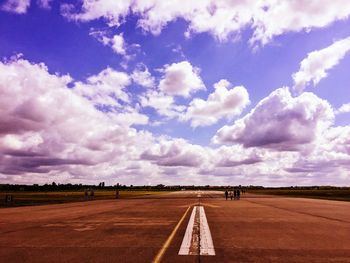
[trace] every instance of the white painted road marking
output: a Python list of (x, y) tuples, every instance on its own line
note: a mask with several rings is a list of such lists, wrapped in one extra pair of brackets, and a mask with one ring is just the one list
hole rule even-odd
[(215, 255), (215, 252), (211, 234), (203, 206), (201, 206), (199, 207), (200, 211), (200, 255)]
[[(192, 212), (180, 249), (178, 255), (198, 255), (198, 251), (200, 255), (215, 255), (215, 251), (210, 230), (203, 206), (195, 206), (192, 211)], [(199, 231), (193, 229), (197, 227), (197, 226), (199, 222)], [(200, 244), (198, 244), (198, 240), (200, 240)], [(198, 232), (199, 232), (199, 236), (198, 237)]]
[(189, 220), (183, 240), (178, 254), (181, 255), (189, 255), (189, 253), (191, 245), (192, 236), (194, 224), (195, 217), (197, 206), (194, 206), (192, 212), (191, 216)]

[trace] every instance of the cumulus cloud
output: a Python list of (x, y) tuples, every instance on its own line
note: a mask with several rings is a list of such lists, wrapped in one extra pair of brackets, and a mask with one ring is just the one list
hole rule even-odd
[(46, 9), (50, 9), (51, 7), (51, 2), (54, 0), (37, 0), (37, 3), (39, 7)]
[(207, 153), (205, 150), (205, 148), (200, 146), (191, 144), (183, 139), (165, 139), (161, 138), (159, 142), (154, 144), (151, 148), (147, 150), (141, 155), (141, 159), (148, 160), (152, 161), (158, 165), (163, 166), (179, 166), (198, 167), (202, 165), (206, 161)]
[(140, 113), (140, 108), (137, 104), (133, 106), (131, 96), (126, 89), (131, 83), (131, 77), (124, 72), (117, 71), (110, 68), (106, 68), (97, 74), (90, 76), (84, 81), (74, 82), (72, 90), (77, 94), (87, 99), (98, 109), (103, 112), (110, 114), (114, 121), (123, 125), (129, 126), (135, 124), (143, 125), (148, 124), (148, 117), (145, 115)]
[(325, 152), (322, 154), (331, 154), (335, 152), (338, 153), (345, 155), (349, 158), (350, 158), (350, 127), (349, 125), (347, 126), (342, 126), (332, 127), (326, 131), (324, 138), (320, 142), (320, 149)]
[(213, 156), (214, 160), (213, 160), (216, 167), (235, 167), (243, 165), (250, 165), (262, 162), (264, 160), (265, 150), (261, 150), (253, 148), (245, 149), (240, 145), (236, 144), (229, 147), (227, 146), (222, 146), (215, 150)]
[(72, 20), (83, 21), (89, 21), (97, 19), (104, 18), (107, 20), (109, 25), (113, 26), (120, 25), (120, 24), (125, 16), (129, 11), (130, 6), (132, 2), (131, 0), (120, 1), (97, 0), (93, 1), (83, 1), (80, 12), (75, 13), (75, 6), (72, 4), (61, 4), (61, 11), (63, 15)]
[(280, 88), (271, 93), (269, 96), (260, 101), (252, 111), (244, 117), (238, 120), (231, 126), (223, 126), (217, 133), (212, 140), (217, 143), (238, 143), (248, 147), (265, 147), (280, 150), (296, 150), (306, 144), (312, 143), (318, 137), (331, 125), (334, 118), (334, 114), (332, 109), (328, 102), (319, 98), (315, 95), (311, 93), (303, 93), (297, 97), (292, 97), (288, 88)]
[(109, 37), (106, 31), (104, 31), (94, 30), (90, 32), (90, 35), (94, 37), (105, 46), (107, 46), (111, 47), (113, 51), (117, 54), (124, 56), (126, 56), (126, 44), (123, 35), (123, 33), (112, 35), (114, 36)]
[(349, 18), (350, 12), (350, 7), (346, 4), (347, 0), (337, 0), (330, 2), (326, 0), (317, 0), (305, 1), (301, 0), (295, 1), (273, 0), (269, 0), (267, 1), (259, 1), (261, 5), (259, 7), (258, 11), (253, 18), (253, 26), (255, 29), (253, 36), (250, 41), (251, 43), (258, 42), (265, 44), (269, 42), (273, 37), (278, 36), (291, 31), (296, 32), (305, 31), (307, 32), (313, 29), (326, 27), (335, 21), (342, 20)]
[(350, 50), (350, 37), (343, 39), (335, 42), (331, 45), (323, 49), (315, 51), (309, 53), (306, 58), (301, 61), (299, 71), (293, 74), (294, 85), (294, 89), (300, 92), (305, 89), (305, 87), (312, 83), (314, 86), (318, 84), (321, 79), (327, 77), (328, 71), (338, 64)]
[(129, 102), (129, 96), (125, 89), (131, 82), (130, 78), (127, 74), (123, 72), (117, 71), (111, 68), (106, 68), (99, 73), (91, 76), (87, 78), (86, 82), (76, 82), (73, 89), (75, 92), (87, 98), (97, 105), (106, 105), (119, 106), (121, 102)]
[(345, 103), (347, 104), (344, 104), (336, 110), (337, 115), (338, 114), (345, 113), (349, 113), (350, 111), (350, 103)]
[(167, 24), (180, 18), (188, 22), (188, 27), (185, 33), (187, 37), (194, 33), (207, 32), (222, 41), (237, 37), (243, 29), (249, 27), (254, 31), (250, 41), (251, 45), (268, 43), (276, 36), (289, 32), (307, 31), (316, 28), (321, 28), (329, 25), (335, 21), (347, 19), (350, 13), (350, 8), (346, 0), (335, 0), (331, 2), (324, 0), (299, 1), (267, 0), (263, 1), (249, 0), (242, 1), (208, 0), (203, 1), (189, 0), (179, 5), (176, 1), (153, 0), (146, 1), (142, 0), (134, 0), (116, 1), (102, 0), (96, 1), (84, 0), (80, 9), (71, 4), (63, 4), (61, 9), (64, 16), (71, 20), (88, 21), (104, 18), (110, 26), (118, 26), (125, 21), (128, 15), (138, 15), (138, 26), (145, 31), (158, 35)]
[(139, 112), (139, 108), (138, 106), (134, 107), (129, 105), (124, 105), (118, 109), (114, 109), (114, 110), (109, 112), (109, 113), (111, 120), (118, 124), (122, 126), (127, 126), (127, 127), (135, 125), (145, 125), (149, 124), (149, 118), (148, 116), (144, 114)]
[(136, 69), (135, 69), (131, 75), (132, 80), (137, 84), (144, 87), (149, 88), (151, 88), (155, 86), (155, 79), (151, 74), (146, 66), (142, 64), (139, 64)]
[(204, 126), (211, 125), (215, 123), (220, 119), (224, 117), (231, 119), (235, 116), (239, 115), (243, 110), (249, 103), (249, 95), (247, 90), (242, 86), (238, 86), (231, 88), (229, 88), (231, 84), (226, 80), (221, 80), (214, 85), (214, 92), (210, 94), (206, 100), (196, 98), (192, 100), (183, 118), (185, 120), (191, 120), (191, 127)]
[[(108, 68), (82, 82), (76, 82), (68, 75), (51, 74), (45, 64), (33, 64), (21, 58), (17, 58), (6, 62), (0, 62), (0, 174), (3, 182), (28, 183), (43, 183), (53, 181), (78, 183), (83, 182), (95, 183), (98, 181), (145, 184), (167, 183), (202, 184), (204, 176), (207, 183), (220, 184), (252, 183), (293, 184), (296, 180), (300, 183), (318, 181), (329, 183), (333, 181), (342, 182), (348, 180), (347, 172), (350, 167), (350, 127), (330, 127), (333, 117), (332, 109), (327, 102), (310, 93), (305, 93), (293, 98), (287, 88), (277, 90), (264, 99), (247, 115), (230, 126), (220, 130), (216, 137), (216, 141), (234, 143), (214, 148), (193, 144), (183, 139), (171, 138), (162, 136), (157, 137), (148, 132), (130, 127), (133, 123), (147, 123), (147, 117), (138, 113), (138, 107), (130, 105), (128, 95), (121, 102), (123, 110), (112, 114), (97, 110), (95, 106), (94, 93), (84, 92), (90, 89), (115, 92), (126, 92), (125, 88), (131, 81), (130, 77)], [(167, 98), (168, 102), (163, 102), (165, 110), (174, 106), (173, 97), (162, 94), (152, 88), (146, 92), (156, 92), (159, 100), (151, 103), (161, 105), (161, 99)], [(294, 150), (310, 143), (315, 143), (308, 155), (297, 151), (275, 151), (279, 150)], [(217, 84), (230, 90), (224, 80)], [(85, 85), (80, 92), (76, 90), (79, 85)]]
[(350, 126), (339, 126), (337, 127), (331, 127), (324, 132), (324, 136), (317, 141), (317, 146), (311, 153), (306, 156), (299, 155), (296, 161), (285, 167), (285, 170), (290, 174), (298, 174), (302, 177), (307, 178), (311, 181), (316, 177), (317, 177), (318, 184), (334, 184), (335, 181), (338, 184), (345, 184), (349, 181), (350, 157)]
[(123, 55), (127, 54), (126, 53), (125, 46), (125, 42), (123, 36), (123, 34), (115, 34), (110, 40), (110, 44), (115, 53)]
[[(68, 88), (68, 83), (72, 82), (71, 77), (50, 74), (45, 64), (32, 64), (23, 59), (16, 59), (0, 64), (0, 150), (1, 154), (0, 163), (0, 174), (32, 175), (42, 173), (60, 173), (69, 174), (69, 178), (80, 176), (84, 177), (81, 173), (98, 172), (105, 162), (117, 165), (123, 158), (130, 159), (137, 158), (147, 142), (151, 142), (152, 136), (145, 132), (138, 132), (127, 125), (122, 125), (123, 119), (121, 114), (119, 121), (97, 110), (91, 102)], [(98, 82), (103, 74), (91, 78), (92, 83)], [(78, 176), (79, 166), (84, 166), (84, 172), (80, 171)]]
[(141, 65), (132, 72), (131, 77), (134, 81), (136, 83), (142, 86), (150, 88), (147, 91), (139, 96), (139, 100), (142, 107), (150, 107), (156, 110), (159, 115), (164, 116), (170, 119), (173, 118), (178, 118), (186, 111), (186, 106), (176, 104), (175, 97), (178, 96), (187, 97), (199, 90), (206, 89), (199, 75), (199, 68), (194, 67), (187, 61), (182, 61), (182, 62), (170, 64), (171, 65), (166, 64), (163, 68), (159, 70), (163, 74), (157, 87), (155, 85), (155, 78), (150, 73), (146, 67)]
[(183, 113), (186, 107), (182, 105), (176, 105), (175, 102), (174, 98), (163, 93), (155, 90), (150, 90), (146, 92), (146, 93), (139, 96), (140, 104), (144, 107), (150, 107), (156, 110), (159, 115), (168, 117), (169, 118), (174, 118), (178, 117), (181, 113)]
[[(1, 10), (13, 13), (20, 14), (26, 14), (31, 4), (31, 0), (6, 0), (1, 6)], [(37, 0), (36, 2), (39, 7), (45, 9), (50, 9), (52, 0)]]
[(164, 75), (160, 81), (159, 86), (160, 91), (161, 91), (168, 95), (174, 96), (174, 95), (186, 97), (189, 97), (190, 94), (195, 92), (199, 90), (204, 90), (205, 87), (199, 75), (199, 68), (193, 66), (187, 61), (182, 61), (182, 62), (170, 64), (171, 65), (165, 65), (162, 71)]
[(1, 7), (1, 9), (5, 11), (19, 14), (23, 14), (27, 12), (27, 10), (30, 6), (30, 0), (7, 0)]

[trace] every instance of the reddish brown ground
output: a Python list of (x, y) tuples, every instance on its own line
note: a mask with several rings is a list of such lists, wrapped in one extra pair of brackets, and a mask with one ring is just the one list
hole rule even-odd
[(323, 200), (246, 195), (239, 201), (224, 201), (222, 193), (202, 192), (200, 199), (197, 192), (180, 192), (154, 197), (122, 200), (102, 201), (93, 201), (81, 203), (0, 209), (0, 262), (151, 262), (157, 254), (188, 207), (197, 204), (199, 199), (205, 209), (217, 256), (177, 256), (189, 218), (189, 212), (179, 228), (164, 255), (161, 262), (350, 262), (350, 202), (328, 201)]

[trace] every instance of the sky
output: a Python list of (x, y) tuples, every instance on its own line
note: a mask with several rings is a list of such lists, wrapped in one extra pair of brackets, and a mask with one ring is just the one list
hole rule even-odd
[(166, 0), (59, 0), (1, 0), (0, 5), (0, 183), (32, 184), (37, 183), (84, 183), (95, 184), (103, 181), (108, 185), (120, 184), (147, 185), (253, 185), (276, 186), (305, 185), (350, 186), (350, 6), (347, 0), (259, 0), (190, 0), (186, 1)]

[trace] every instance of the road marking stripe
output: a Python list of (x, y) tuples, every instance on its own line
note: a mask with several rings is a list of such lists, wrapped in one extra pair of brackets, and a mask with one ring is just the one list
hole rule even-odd
[(178, 254), (181, 255), (188, 255), (191, 245), (192, 236), (194, 223), (197, 206), (194, 206), (192, 212), (191, 216), (188, 223), (184, 237)]
[(158, 263), (162, 261), (161, 260), (164, 254), (169, 246), (177, 231), (181, 224), (185, 218), (190, 208), (190, 206), (189, 206), (178, 223), (173, 230), (168, 238), (165, 242), (162, 247), (159, 251), (156, 256), (153, 260), (152, 262), (154, 263)]
[[(195, 243), (198, 238), (200, 239), (200, 243), (199, 250), (200, 255), (215, 255), (215, 251), (210, 230), (209, 227), (204, 208), (203, 206), (195, 206), (192, 211), (192, 213), (181, 245), (180, 249), (178, 253), (180, 255), (198, 255), (198, 252), (194, 253), (190, 249), (194, 247), (198, 247), (198, 244)], [(194, 231), (195, 224), (195, 220), (197, 211), (199, 211), (199, 227), (200, 229), (199, 234), (200, 238), (193, 236), (197, 234)]]
[(215, 252), (211, 234), (206, 216), (203, 205), (199, 207), (200, 215), (200, 255), (215, 255)]

